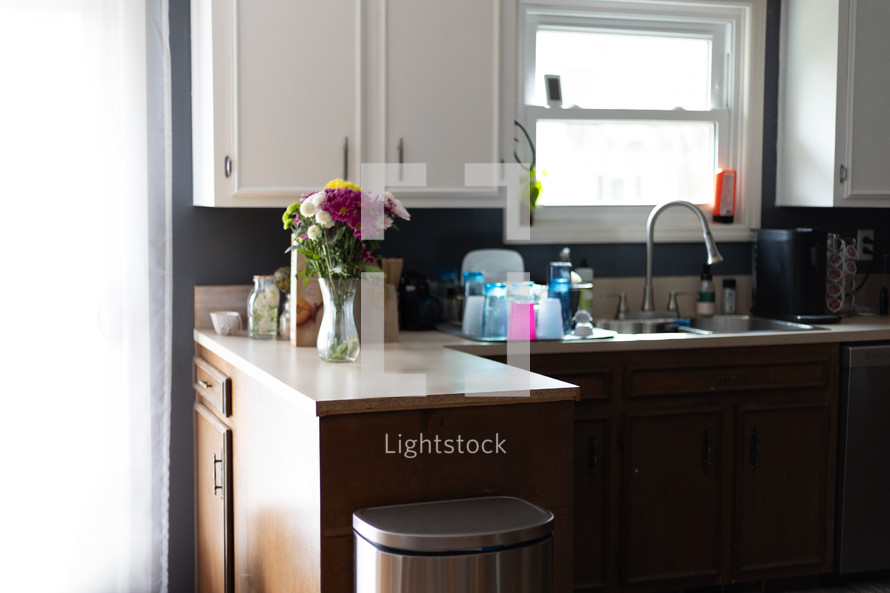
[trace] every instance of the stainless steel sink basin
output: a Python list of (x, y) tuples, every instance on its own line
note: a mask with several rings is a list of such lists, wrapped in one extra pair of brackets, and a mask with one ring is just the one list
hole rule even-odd
[(717, 315), (717, 316), (692, 319), (658, 318), (644, 319), (607, 319), (599, 320), (594, 324), (598, 327), (615, 331), (621, 334), (643, 334), (685, 332), (705, 335), (743, 333), (770, 331), (803, 331), (821, 329), (815, 326), (769, 319), (744, 315)]
[(664, 333), (673, 332), (677, 331), (675, 325), (678, 320), (675, 318), (649, 318), (645, 319), (605, 319), (597, 320), (594, 325), (599, 328), (615, 331), (620, 334), (641, 334)]
[[(819, 329), (815, 326), (745, 315), (719, 315), (711, 317), (704, 317), (690, 320), (689, 329), (703, 332), (716, 333), (743, 333), (765, 331), (803, 331)], [(683, 327), (676, 328), (682, 331)]]

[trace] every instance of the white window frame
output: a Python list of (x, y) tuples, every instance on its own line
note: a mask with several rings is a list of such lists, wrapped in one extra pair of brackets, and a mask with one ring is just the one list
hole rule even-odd
[[(718, 167), (736, 169), (738, 173), (735, 222), (731, 224), (712, 224), (712, 232), (718, 241), (748, 241), (760, 222), (766, 0), (703, 0), (694, 2), (673, 0), (539, 0), (535, 2), (519, 2), (517, 18), (515, 113), (533, 138), (538, 119), (598, 119), (667, 121), (665, 111), (602, 109), (556, 108), (534, 105), (535, 34), (539, 27), (577, 27), (583, 30), (648, 30), (686, 35), (714, 34), (731, 46), (730, 59), (712, 63), (712, 78), (720, 80), (724, 68), (729, 70), (728, 87), (712, 93), (713, 108), (709, 111), (676, 111), (669, 113), (672, 120), (714, 121), (718, 126)], [(600, 206), (547, 206), (536, 208), (532, 225), (504, 213), (505, 242), (516, 242), (509, 237), (523, 237), (522, 243), (628, 243), (645, 242), (645, 222), (653, 206)], [(702, 238), (698, 221), (683, 210), (669, 209), (660, 216), (655, 240), (674, 242), (698, 241)], [(712, 204), (700, 204), (709, 218)], [(538, 173), (546, 194), (548, 181)], [(732, 33), (725, 32), (731, 23)]]

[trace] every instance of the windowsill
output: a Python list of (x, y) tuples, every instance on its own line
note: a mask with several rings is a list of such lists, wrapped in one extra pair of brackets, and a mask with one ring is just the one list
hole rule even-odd
[[(534, 224), (530, 227), (517, 225), (504, 235), (506, 244), (598, 243), (646, 243), (646, 222), (652, 207), (633, 208), (632, 213), (616, 217), (611, 216), (607, 210), (600, 216), (586, 216), (558, 217), (554, 214), (536, 210)], [(656, 242), (692, 243), (702, 241), (702, 231), (698, 219), (685, 209), (672, 208), (664, 211), (657, 220), (654, 236)], [(713, 237), (718, 242), (747, 242), (752, 240), (752, 226), (741, 222), (731, 224), (710, 222), (710, 212), (705, 211)]]

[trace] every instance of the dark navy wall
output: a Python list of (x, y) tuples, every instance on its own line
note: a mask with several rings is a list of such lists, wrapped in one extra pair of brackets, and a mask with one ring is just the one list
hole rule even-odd
[[(172, 64), (173, 152), (174, 344), (170, 517), (170, 591), (190, 591), (194, 583), (192, 441), (192, 394), (190, 370), (192, 353), (193, 291), (195, 284), (249, 284), (254, 273), (270, 273), (290, 260), (283, 252), (290, 241), (280, 225), (280, 209), (215, 209), (192, 207), (189, 0), (169, 1)], [(464, 254), (471, 249), (503, 247), (500, 210), (414, 210), (412, 222), (403, 224), (398, 232), (387, 235), (382, 254), (405, 258), (407, 267), (434, 276), (437, 266), (458, 267)], [(778, 35), (780, 0), (769, 0), (765, 103), (762, 225), (766, 228), (790, 228), (807, 225), (853, 235), (858, 227), (875, 229), (877, 243), (885, 253), (890, 253), (890, 210), (848, 210), (775, 207), (775, 152), (778, 76)], [(585, 258), (599, 276), (641, 276), (644, 272), (644, 246), (640, 244), (588, 244), (571, 246), (575, 262)], [(681, 244), (665, 243), (655, 248), (655, 275), (698, 275), (704, 249), (700, 243)], [(713, 268), (716, 274), (750, 274), (750, 244), (744, 243), (719, 244), (727, 261)], [(543, 270), (564, 245), (510, 245), (521, 252), (530, 271)]]
[[(487, 248), (510, 248), (521, 253), (532, 279), (543, 282), (548, 262), (556, 260), (560, 250), (567, 245), (571, 248), (573, 262), (577, 265), (584, 259), (599, 277), (642, 276), (645, 272), (645, 244), (554, 244), (536, 245), (516, 244), (504, 245), (502, 241), (502, 213), (500, 209), (459, 210), (437, 209), (413, 209), (411, 222), (400, 224), (397, 232), (387, 234), (382, 250), (382, 255), (405, 258), (405, 268), (420, 272), (435, 279), (438, 267), (460, 267), (464, 254), (469, 250)], [(698, 275), (706, 255), (703, 242), (684, 244), (658, 244), (654, 252), (654, 267), (659, 275)], [(736, 275), (750, 273), (750, 243), (721, 243), (719, 247), (726, 261), (714, 267), (715, 273)]]

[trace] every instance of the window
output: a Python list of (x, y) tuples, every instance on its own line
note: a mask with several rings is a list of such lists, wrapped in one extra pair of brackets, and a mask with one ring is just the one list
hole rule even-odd
[[(542, 186), (531, 229), (531, 241), (635, 242), (644, 240), (645, 220), (654, 205), (674, 200), (688, 200), (709, 211), (714, 198), (715, 171), (720, 168), (738, 170), (735, 223), (713, 226), (717, 239), (748, 240), (750, 228), (758, 226), (762, 122), (763, 46), (765, 34), (765, 0), (715, 0), (692, 3), (671, 0), (577, 1), (520, 4), (517, 116), (536, 147), (536, 175)], [(658, 240), (698, 240), (698, 221), (667, 210), (659, 226)], [(561, 104), (549, 105), (544, 81), (547, 74), (560, 76)], [(531, 155), (527, 147), (517, 140), (517, 155)]]

